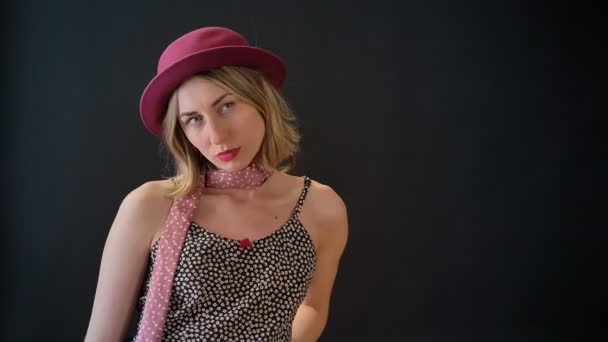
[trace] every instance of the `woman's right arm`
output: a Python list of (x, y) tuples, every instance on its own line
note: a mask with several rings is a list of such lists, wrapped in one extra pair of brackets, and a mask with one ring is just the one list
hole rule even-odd
[(151, 242), (156, 233), (162, 229), (173, 200), (163, 195), (167, 185), (166, 181), (155, 181), (146, 183), (134, 190), (126, 196), (121, 204), (108, 235), (103, 252), (94, 302), (85, 342), (102, 342), (121, 341), (124, 337), (131, 321), (138, 295), (140, 291), (148, 262)]

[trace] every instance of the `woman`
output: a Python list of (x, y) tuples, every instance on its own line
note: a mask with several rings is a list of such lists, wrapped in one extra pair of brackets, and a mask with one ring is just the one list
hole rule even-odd
[(286, 75), (284, 62), (271, 52), (251, 46), (236, 32), (220, 27), (206, 27), (187, 33), (169, 45), (159, 59), (157, 74), (144, 90), (140, 103), (141, 117), (146, 128), (163, 139), (175, 160), (176, 174), (172, 179), (147, 182), (127, 195), (121, 205), (109, 233), (104, 249), (96, 293), (86, 341), (123, 341), (137, 303), (140, 311), (136, 341), (316, 341), (326, 324), (331, 293), (340, 258), (347, 242), (347, 216), (344, 202), (331, 188), (310, 179), (286, 174), (293, 166), (300, 137), (295, 126), (295, 118), (279, 92)]

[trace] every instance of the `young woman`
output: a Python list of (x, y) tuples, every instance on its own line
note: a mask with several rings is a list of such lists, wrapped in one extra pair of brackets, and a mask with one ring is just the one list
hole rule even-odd
[(347, 212), (343, 201), (331, 188), (307, 177), (289, 176), (300, 139), (293, 114), (279, 92), (286, 75), (284, 62), (271, 52), (251, 46), (236, 32), (222, 27), (206, 27), (187, 33), (170, 44), (160, 57), (157, 74), (143, 92), (140, 103), (141, 117), (146, 128), (164, 140), (175, 161), (176, 175), (171, 179), (147, 182), (129, 193), (122, 202), (111, 228), (104, 248), (97, 288), (86, 341), (120, 341), (124, 339), (136, 306), (140, 313), (135, 341), (316, 341), (327, 323), (330, 296), (341, 256), (347, 241)]

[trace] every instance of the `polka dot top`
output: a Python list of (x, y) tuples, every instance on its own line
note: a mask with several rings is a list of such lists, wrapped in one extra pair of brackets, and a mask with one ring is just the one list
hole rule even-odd
[[(195, 222), (191, 221), (177, 266), (171, 293), (169, 308), (161, 341), (291, 341), (292, 323), (298, 308), (303, 301), (315, 271), (316, 257), (314, 243), (299, 219), (299, 214), (310, 185), (310, 178), (304, 175), (304, 185), (297, 204), (287, 222), (268, 236), (244, 244), (241, 240), (231, 239), (209, 231)], [(151, 251), (151, 258), (137, 307), (139, 314), (138, 327), (141, 323), (141, 317), (158, 248), (159, 241), (155, 241)]]

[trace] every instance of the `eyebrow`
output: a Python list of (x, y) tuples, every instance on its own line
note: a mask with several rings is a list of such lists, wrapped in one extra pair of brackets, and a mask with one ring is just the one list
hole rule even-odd
[[(225, 93), (212, 102), (210, 106), (208, 107), (213, 107), (219, 103), (222, 99), (229, 95), (232, 95), (232, 93)], [(184, 112), (179, 115), (179, 117), (187, 116), (191, 116), (197, 113), (196, 111), (191, 111), (187, 112)]]

